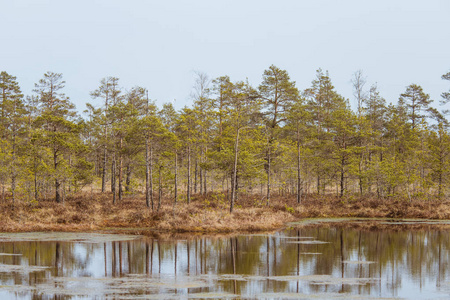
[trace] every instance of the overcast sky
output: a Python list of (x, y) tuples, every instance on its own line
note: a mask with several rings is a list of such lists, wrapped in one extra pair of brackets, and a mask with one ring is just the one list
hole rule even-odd
[(438, 103), (441, 93), (450, 89), (450, 82), (441, 79), (441, 75), (450, 71), (450, 0), (406, 1), (381, 0), (373, 1), (356, 0), (352, 1), (293, 1), (232, 1), (220, 0), (189, 1), (83, 0), (72, 1), (54, 0), (0, 0), (0, 70), (16, 76), (25, 94), (30, 94), (35, 84), (46, 71), (62, 73), (66, 83), (65, 92), (82, 112), (86, 102), (101, 104), (89, 96), (89, 92), (97, 88), (101, 79), (107, 76), (120, 77), (120, 85), (126, 90), (136, 85), (149, 88), (149, 96), (159, 104), (175, 100), (176, 108), (192, 105), (191, 94), (195, 71), (205, 72), (212, 78), (228, 74), (233, 81), (248, 79), (256, 87), (261, 81), (263, 71), (273, 64), (287, 71), (301, 90), (310, 86), (318, 67), (328, 71), (337, 91), (354, 103), (351, 82), (352, 74), (360, 68), (367, 77), (367, 88), (376, 81), (383, 97), (389, 102), (395, 102), (408, 84), (417, 83)]

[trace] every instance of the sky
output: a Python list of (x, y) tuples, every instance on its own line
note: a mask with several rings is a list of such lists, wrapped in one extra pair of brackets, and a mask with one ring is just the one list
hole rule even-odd
[(34, 85), (48, 71), (62, 73), (66, 84), (64, 91), (81, 113), (88, 102), (100, 107), (101, 101), (90, 98), (90, 92), (98, 87), (102, 78), (109, 76), (117, 76), (124, 91), (138, 85), (149, 89), (149, 97), (159, 105), (170, 101), (179, 109), (192, 104), (192, 92), (196, 72), (204, 72), (211, 78), (227, 75), (234, 81), (247, 79), (255, 88), (261, 83), (263, 72), (272, 64), (287, 71), (300, 90), (310, 87), (318, 68), (327, 70), (338, 93), (349, 99), (355, 108), (351, 79), (356, 70), (362, 70), (367, 79), (366, 89), (376, 82), (382, 97), (395, 104), (400, 94), (412, 83), (421, 85), (437, 104), (441, 93), (450, 90), (450, 82), (442, 80), (441, 76), (450, 71), (450, 1), (446, 0), (386, 0), (369, 1), (357, 0), (348, 1), (328, 0), (282, 0), (276, 1), (254, 0), (167, 0), (163, 1), (141, 0), (0, 0), (0, 69), (16, 77), (24, 93), (31, 96)]

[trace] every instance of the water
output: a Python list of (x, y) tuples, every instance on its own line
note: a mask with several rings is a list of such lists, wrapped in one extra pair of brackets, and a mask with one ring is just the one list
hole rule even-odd
[(436, 230), (388, 230), (368, 231), (349, 229), (316, 227), (303, 229), (295, 229), (269, 234), (211, 237), (186, 237), (182, 239), (165, 240), (139, 236), (61, 233), (0, 234), (0, 299), (245, 299), (386, 299), (395, 298), (418, 299), (448, 299), (450, 295), (450, 271), (449, 232)]

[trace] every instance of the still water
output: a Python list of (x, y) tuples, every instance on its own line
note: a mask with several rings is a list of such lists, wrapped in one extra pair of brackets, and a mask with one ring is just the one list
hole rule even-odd
[(211, 237), (189, 237), (167, 240), (140, 236), (67, 233), (42, 233), (0, 234), (0, 299), (217, 299), (386, 299), (395, 298), (418, 299), (450, 299), (450, 243), (449, 230), (381, 230), (373, 231), (350, 229), (317, 227), (315, 228), (292, 229), (270, 234)]

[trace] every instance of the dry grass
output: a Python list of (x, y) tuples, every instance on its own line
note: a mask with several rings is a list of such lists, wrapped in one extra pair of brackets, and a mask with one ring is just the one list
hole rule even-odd
[(364, 199), (309, 196), (299, 206), (293, 197), (274, 197), (269, 206), (257, 195), (242, 197), (238, 201), (233, 214), (229, 213), (228, 203), (222, 194), (210, 194), (206, 197), (196, 195), (190, 204), (181, 202), (174, 206), (170, 199), (165, 199), (159, 211), (153, 211), (145, 206), (145, 199), (141, 195), (129, 197), (112, 206), (112, 194), (107, 194), (83, 194), (67, 199), (64, 204), (58, 204), (51, 200), (34, 203), (17, 203), (13, 209), (10, 203), (0, 203), (0, 231), (6, 232), (29, 231), (86, 231), (113, 228), (130, 228), (169, 232), (249, 232), (273, 230), (284, 226), (284, 224), (304, 218), (318, 217), (323, 218), (342, 217), (450, 219), (450, 200), (421, 201)]
[(347, 198), (329, 197), (314, 197), (310, 196), (306, 201), (303, 201), (302, 205), (296, 207), (297, 212), (296, 216), (300, 218), (311, 217), (319, 217), (323, 218), (330, 217), (354, 217), (377, 218), (407, 218), (430, 219), (450, 219), (450, 203), (447, 199), (427, 201), (428, 200), (414, 200), (410, 201), (406, 199), (389, 199), (357, 198), (351, 197)]

